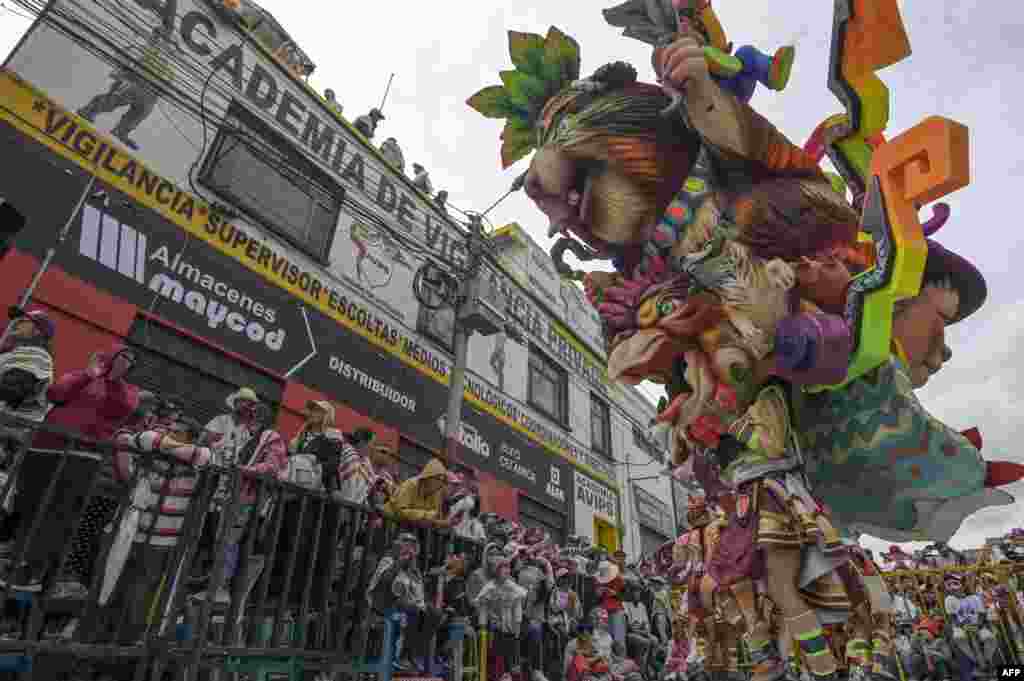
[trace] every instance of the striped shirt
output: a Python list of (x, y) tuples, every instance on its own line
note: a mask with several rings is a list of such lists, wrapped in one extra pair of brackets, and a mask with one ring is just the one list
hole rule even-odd
[[(175, 546), (181, 534), (191, 498), (195, 493), (197, 478), (193, 472), (180, 472), (182, 468), (157, 457), (153, 457), (148, 472), (142, 475), (133, 499), (133, 505), (142, 511), (135, 539), (138, 544), (148, 540), (151, 546), (168, 547)], [(170, 455), (184, 463), (202, 465), (210, 461), (211, 453), (208, 448), (179, 443), (159, 430), (149, 430), (138, 433), (120, 432), (115, 437), (116, 443), (148, 452), (159, 452)], [(134, 454), (120, 451), (115, 457), (119, 477), (126, 479), (130, 477), (135, 465)]]
[(347, 442), (343, 447), (338, 468), (340, 483), (340, 492), (343, 499), (351, 503), (362, 505), (366, 503), (369, 490), (375, 476), (372, 464), (367, 457)]

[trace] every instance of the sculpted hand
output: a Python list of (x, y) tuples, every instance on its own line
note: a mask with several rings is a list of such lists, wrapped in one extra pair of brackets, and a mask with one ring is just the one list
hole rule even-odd
[(668, 46), (657, 50), (655, 54), (655, 66), (663, 84), (669, 87), (690, 92), (703, 89), (712, 83), (702, 44), (694, 33), (684, 35)]

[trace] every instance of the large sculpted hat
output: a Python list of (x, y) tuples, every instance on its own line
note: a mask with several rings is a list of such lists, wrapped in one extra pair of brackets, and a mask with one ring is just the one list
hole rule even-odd
[(934, 280), (948, 277), (952, 285), (959, 295), (959, 306), (956, 317), (950, 323), (959, 322), (977, 311), (982, 305), (987, 297), (987, 286), (984, 278), (976, 266), (960, 255), (946, 248), (930, 237), (944, 225), (950, 216), (950, 208), (946, 203), (935, 204), (933, 217), (923, 225), (928, 251), (925, 267), (924, 280)]

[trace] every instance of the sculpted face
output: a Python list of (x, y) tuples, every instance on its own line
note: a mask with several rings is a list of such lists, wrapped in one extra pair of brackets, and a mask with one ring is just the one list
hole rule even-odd
[(803, 298), (816, 304), (822, 311), (833, 314), (842, 314), (845, 307), (847, 288), (851, 279), (850, 271), (838, 257), (803, 258), (795, 267), (797, 282), (797, 293)]
[(569, 93), (557, 96), (548, 103), (543, 114), (545, 141), (534, 156), (525, 180), (524, 190), (551, 222), (550, 236), (562, 231), (572, 232), (594, 248), (600, 249), (606, 245), (638, 244), (644, 241), (689, 172), (696, 157), (696, 136), (683, 127), (680, 120), (663, 118), (658, 114), (670, 101), (656, 86), (634, 83), (619, 89), (612, 88), (592, 102)]
[(945, 342), (945, 328), (957, 315), (960, 300), (958, 292), (947, 284), (927, 285), (918, 296), (899, 307), (893, 320), (893, 334), (906, 355), (912, 384), (915, 389), (924, 386), (932, 375), (940, 370), (943, 364), (950, 359), (952, 354)]

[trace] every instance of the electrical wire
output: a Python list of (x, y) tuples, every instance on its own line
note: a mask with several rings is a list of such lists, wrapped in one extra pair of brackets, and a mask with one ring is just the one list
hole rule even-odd
[(34, 21), (34, 17), (24, 14), (9, 7), (4, 3), (0, 1), (0, 8), (9, 13), (20, 18), (30, 21)]
[[(107, 63), (145, 78), (146, 71), (140, 60), (127, 56), (123, 47), (116, 44), (112, 38), (137, 40), (145, 25), (144, 16), (137, 12), (133, 17), (128, 4), (122, 5), (107, 0), (99, 3), (108, 9), (113, 21), (108, 21), (94, 12), (78, 9), (90, 15), (97, 28), (91, 27), (59, 5), (54, 5), (49, 12), (61, 21), (48, 17), (45, 23), (68, 37), (80, 46)], [(165, 51), (164, 55), (183, 71), (195, 74), (202, 68), (206, 73), (198, 93), (187, 78), (172, 84), (163, 82), (156, 84), (167, 102), (183, 113), (198, 119), (203, 135), (201, 148), (188, 171), (189, 184), (194, 194), (206, 200), (194, 182), (195, 172), (209, 142), (208, 129), (209, 108), (206, 95), (211, 90), (228, 103), (234, 98), (233, 86), (225, 83), (214, 83), (217, 70), (184, 51), (175, 52)], [(343, 203), (355, 217), (385, 231), (413, 254), (458, 275), (467, 274), (460, 264), (439, 256), (423, 243), (397, 230), (382, 219), (375, 211), (350, 198)], [(240, 137), (253, 154), (271, 162), (286, 161), (279, 150), (265, 140), (257, 138), (248, 132), (235, 129), (232, 134)], [(515, 191), (515, 187), (500, 197), (483, 213), (470, 212), (448, 202), (449, 207), (469, 220), (478, 217), (488, 228), (484, 235), (494, 234), (495, 228), (486, 215)], [(508, 278), (491, 250), (484, 250), (484, 257), (496, 271), (488, 273), (503, 278)], [(649, 425), (642, 424), (623, 408), (613, 402), (613, 408), (633, 424), (645, 428)], [(458, 229), (464, 238), (469, 227), (446, 215), (442, 220)], [(43, 8), (25, 0), (14, 0), (18, 5), (38, 14)], [(288, 168), (311, 184), (318, 184), (313, 178), (307, 177), (286, 162), (277, 166)], [(656, 462), (652, 456), (647, 464), (631, 463), (611, 459), (612, 464), (622, 466), (651, 465)], [(187, 237), (178, 256), (183, 256), (190, 244)], [(156, 309), (159, 299), (157, 294), (149, 307), (150, 312)], [(382, 185), (369, 181), (370, 193)], [(178, 133), (194, 145), (180, 128), (173, 124)], [(162, 114), (173, 122), (173, 117), (162, 110)], [(256, 67), (242, 69), (251, 74)], [(190, 103), (198, 98), (198, 107)], [(197, 98), (189, 97), (190, 93), (198, 94)]]

